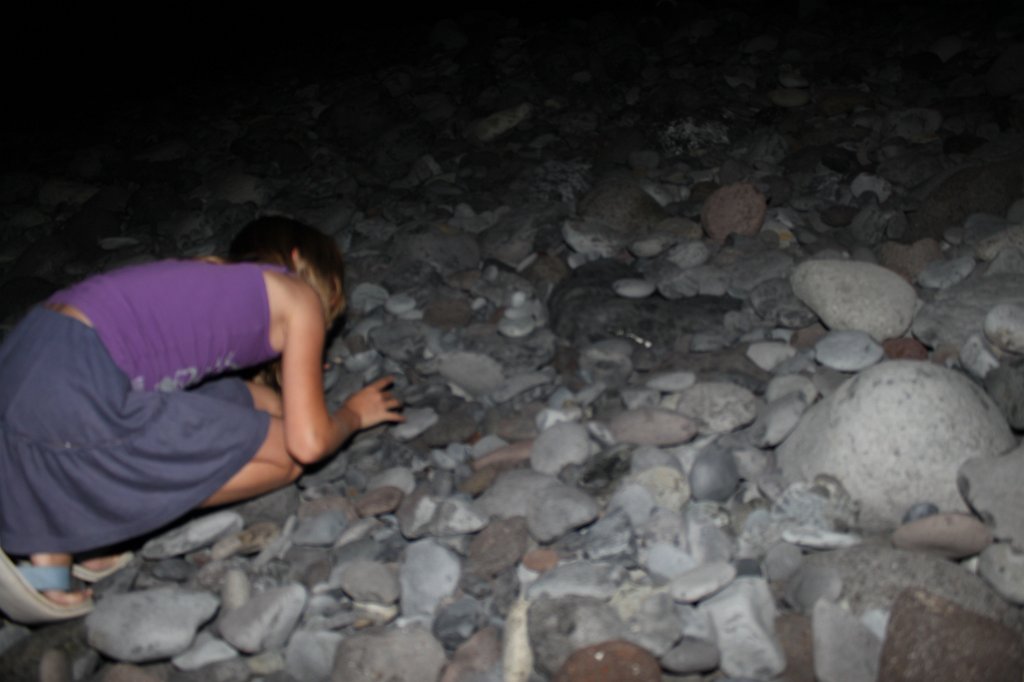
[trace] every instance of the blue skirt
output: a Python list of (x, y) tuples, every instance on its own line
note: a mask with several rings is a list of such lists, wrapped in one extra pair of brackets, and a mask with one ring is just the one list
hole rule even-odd
[(200, 505), (250, 461), (265, 440), (270, 416), (254, 408), (251, 395), (240, 378), (220, 378), (186, 391), (164, 393), (132, 391), (128, 377), (113, 362), (94, 329), (64, 315), (37, 306), (10, 333), (0, 347), (0, 548), (10, 554), (23, 555), (38, 552), (83, 552), (116, 544), (156, 530)]

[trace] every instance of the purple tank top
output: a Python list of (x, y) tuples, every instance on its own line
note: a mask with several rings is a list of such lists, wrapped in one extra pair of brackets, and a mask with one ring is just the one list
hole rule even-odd
[(255, 263), (222, 264), (185, 260), (165, 260), (119, 269), (91, 277), (53, 295), (48, 301), (75, 306), (87, 316), (116, 364), (129, 376), (134, 390), (174, 391), (193, 385), (212, 375), (261, 363), (278, 355), (269, 343), (269, 307), (263, 270), (287, 271), (284, 267)]

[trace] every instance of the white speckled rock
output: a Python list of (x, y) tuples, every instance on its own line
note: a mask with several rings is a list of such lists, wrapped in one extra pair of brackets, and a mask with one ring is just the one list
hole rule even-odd
[(913, 319), (917, 301), (916, 293), (911, 285), (893, 271), (871, 263), (823, 259), (805, 261), (795, 268), (790, 279), (795, 294), (819, 316), (824, 324), (832, 329), (865, 331), (879, 341), (900, 336), (908, 329)]
[(891, 361), (877, 364), (843, 383), (834, 393), (808, 410), (792, 434), (775, 450), (781, 470), (790, 481), (809, 480), (820, 474), (834, 475), (861, 505), (860, 523), (867, 529), (891, 529), (900, 523), (905, 509), (925, 499), (948, 511), (967, 511), (954, 482), (960, 465), (972, 456), (989, 457), (1005, 452), (1014, 443), (1011, 431), (994, 403), (970, 380), (961, 374), (932, 364), (912, 361)]
[(775, 604), (766, 581), (762, 578), (744, 577), (736, 580), (723, 590), (701, 603), (698, 610), (709, 614), (715, 630), (721, 654), (721, 670), (729, 676), (761, 679), (770, 678), (782, 672), (786, 666), (784, 653), (774, 634)]
[(676, 409), (681, 413), (699, 422), (701, 434), (731, 432), (753, 421), (757, 413), (757, 399), (749, 390), (733, 383), (725, 382), (701, 382), (681, 393)]
[(1024, 304), (1006, 303), (993, 306), (985, 316), (983, 326), (985, 335), (994, 345), (1002, 350), (1013, 353), (1024, 353)]

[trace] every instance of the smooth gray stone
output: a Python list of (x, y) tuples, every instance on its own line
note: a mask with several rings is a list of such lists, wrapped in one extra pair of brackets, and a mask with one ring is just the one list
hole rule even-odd
[(542, 494), (544, 490), (560, 484), (557, 478), (528, 469), (513, 469), (501, 474), (487, 491), (474, 502), (483, 514), (499, 518), (525, 517), (529, 508), (529, 502), (533, 493)]
[(771, 547), (763, 559), (763, 566), (765, 575), (770, 581), (777, 582), (787, 581), (797, 573), (803, 563), (803, 553), (800, 548), (792, 544), (780, 541)]
[(819, 600), (814, 605), (812, 614), (813, 656), (816, 678), (822, 682), (876, 682), (882, 646), (881, 639), (865, 627), (858, 618), (841, 606), (829, 600)]
[(721, 655), (721, 670), (729, 675), (756, 678), (768, 678), (780, 674), (786, 667), (784, 654), (774, 634), (775, 606), (769, 587), (762, 578), (740, 577), (723, 590), (701, 603), (699, 610), (706, 612), (710, 617), (714, 626)]
[(241, 515), (234, 511), (224, 510), (203, 515), (146, 542), (140, 552), (145, 559), (156, 560), (180, 556), (212, 544), (224, 537), (239, 532), (244, 528), (245, 522)]
[(307, 591), (301, 584), (293, 583), (273, 588), (255, 595), (243, 606), (221, 615), (218, 620), (218, 627), (222, 638), (240, 651), (251, 654), (275, 649), (284, 646), (299, 620), (306, 605)]
[(399, 572), (399, 580), (401, 588), (401, 613), (408, 618), (425, 618), (429, 623), (433, 619), (438, 605), (453, 594), (458, 585), (461, 574), (461, 565), (457, 555), (433, 540), (428, 539), (414, 542), (408, 545)]
[(791, 393), (799, 393), (804, 399), (805, 404), (810, 405), (818, 396), (818, 390), (811, 379), (799, 374), (783, 374), (772, 377), (765, 390), (765, 400), (770, 403)]
[(697, 378), (694, 372), (683, 370), (677, 370), (658, 373), (648, 376), (644, 383), (647, 388), (653, 389), (664, 392), (679, 392), (691, 387), (696, 383)]
[(368, 335), (371, 346), (388, 358), (397, 362), (411, 362), (416, 360), (421, 356), (424, 345), (425, 326), (419, 321), (395, 320), (386, 324), (382, 324), (371, 329)]
[(323, 630), (297, 630), (289, 640), (285, 652), (285, 671), (296, 680), (315, 682), (324, 682), (329, 679), (334, 665), (335, 655), (341, 642), (346, 638), (342, 633)]
[(439, 417), (435, 410), (428, 407), (422, 408), (407, 408), (402, 412), (407, 420), (396, 425), (391, 428), (391, 435), (399, 441), (412, 441), (438, 422)]
[(975, 267), (975, 259), (971, 256), (962, 256), (946, 261), (934, 261), (928, 264), (917, 276), (917, 282), (919, 286), (930, 289), (946, 289), (963, 281), (972, 273)]
[(697, 561), (685, 547), (667, 542), (649, 542), (640, 554), (639, 561), (648, 574), (659, 584), (672, 581), (697, 567)]
[(208, 665), (234, 659), (239, 657), (239, 652), (227, 643), (207, 632), (200, 632), (191, 646), (185, 651), (172, 658), (172, 665), (181, 670), (196, 670)]
[(445, 353), (439, 358), (438, 371), (447, 381), (457, 386), (463, 391), (474, 398), (478, 398), (490, 394), (500, 387), (505, 381), (504, 371), (500, 363), (489, 357), (480, 353), (464, 352)]
[(544, 675), (553, 676), (573, 651), (595, 644), (625, 637), (628, 632), (615, 610), (601, 598), (581, 596), (543, 597), (531, 598), (527, 615), (529, 639), (536, 670)]
[(646, 487), (635, 482), (625, 482), (619, 486), (608, 503), (607, 508), (609, 512), (620, 509), (626, 514), (634, 528), (638, 528), (647, 522), (655, 508), (656, 504), (653, 494)]
[(470, 500), (459, 497), (449, 497), (440, 502), (431, 522), (430, 533), (436, 537), (450, 537), (474, 533), (483, 529), (488, 523), (488, 517), (477, 510)]
[(815, 356), (818, 362), (828, 367), (839, 371), (850, 372), (857, 372), (873, 365), (880, 361), (884, 356), (884, 351), (881, 345), (868, 334), (864, 332), (852, 330), (844, 331), (830, 331), (815, 344)]
[(220, 603), (214, 595), (204, 592), (189, 591), (176, 588), (157, 588), (152, 590), (106, 595), (85, 619), (86, 638), (90, 646), (115, 660), (134, 663), (148, 662), (173, 657), (187, 650), (194, 640), (198, 629), (216, 613)]
[(591, 452), (591, 445), (587, 429), (581, 424), (574, 422), (562, 422), (543, 430), (533, 442), (530, 456), (531, 468), (543, 474), (556, 475), (568, 465), (585, 463)]
[(336, 566), (331, 575), (330, 583), (339, 585), (343, 591), (356, 601), (384, 604), (393, 604), (397, 602), (401, 591), (398, 577), (393, 570), (384, 563), (365, 559), (355, 559)]
[(690, 603), (695, 603), (715, 593), (729, 584), (736, 576), (736, 569), (732, 564), (722, 561), (718, 561), (700, 565), (673, 578), (669, 584), (669, 591), (674, 600)]
[(669, 672), (682, 675), (689, 675), (709, 672), (719, 667), (720, 661), (720, 653), (718, 647), (713, 643), (706, 640), (694, 638), (684, 638), (658, 660), (662, 667)]
[(766, 281), (781, 278), (790, 278), (794, 268), (794, 261), (793, 256), (778, 249), (761, 250), (739, 259), (728, 268), (729, 281), (728, 290), (729, 295), (738, 298), (747, 298), (752, 291)]
[(422, 626), (415, 625), (405, 628), (394, 628), (383, 631), (358, 633), (344, 638), (337, 647), (330, 682), (377, 682), (384, 680), (391, 682), (421, 682), (439, 679), (442, 669), (447, 662), (443, 646)]
[(689, 482), (692, 500), (710, 500), (722, 502), (728, 499), (735, 491), (739, 483), (739, 475), (735, 460), (730, 452), (713, 449), (700, 451), (692, 466), (689, 475)]
[(539, 542), (546, 543), (555, 540), (571, 530), (587, 525), (596, 519), (600, 511), (598, 504), (593, 498), (581, 490), (560, 483), (553, 486), (546, 486), (543, 490), (531, 493), (525, 516), (530, 535)]
[(785, 596), (787, 603), (795, 609), (805, 614), (810, 614), (814, 609), (816, 602), (821, 599), (831, 602), (836, 602), (842, 591), (842, 581), (837, 571), (830, 567), (822, 567), (801, 565), (799, 569), (787, 581)]
[(1013, 364), (994, 367), (984, 375), (984, 382), (985, 390), (1002, 412), (1011, 428), (1018, 431), (1024, 429), (1024, 365)]
[(411, 470), (407, 467), (393, 467), (380, 471), (372, 476), (366, 483), (366, 490), (368, 491), (387, 486), (398, 488), (406, 495), (412, 494), (416, 485), (415, 476)]
[(938, 291), (932, 300), (921, 307), (914, 317), (912, 329), (913, 335), (926, 345), (933, 348), (941, 346), (961, 347), (970, 335), (983, 328), (985, 318), (991, 309), (1000, 304), (1024, 304), (1024, 274), (1008, 274), (991, 275), (967, 280), (958, 285)]
[(593, 597), (601, 599), (608, 599), (614, 594), (625, 577), (625, 571), (621, 566), (606, 562), (577, 561), (562, 564), (543, 574), (527, 588), (527, 598), (532, 601), (542, 596), (554, 598), (571, 596), (580, 597)]
[(854, 547), (829, 551), (808, 553), (803, 559), (806, 564), (814, 566), (828, 566), (838, 571), (843, 584), (842, 602), (859, 618), (874, 610), (889, 611), (900, 593), (909, 588), (919, 588), (954, 602), (964, 608), (1003, 623), (1024, 634), (1024, 622), (1019, 609), (1008, 604), (981, 578), (965, 570), (961, 565), (943, 558), (919, 552), (893, 549), (884, 545), (865, 543)]
[(330, 510), (311, 517), (304, 518), (299, 521), (291, 536), (292, 542), (297, 545), (327, 547), (333, 545), (348, 526), (348, 517), (345, 512), (337, 510)]
[(631, 558), (635, 550), (633, 525), (628, 514), (624, 509), (615, 507), (609, 504), (608, 511), (583, 533), (583, 551), (586, 558), (593, 561), (609, 560), (607, 561), (625, 560)]
[(777, 462), (788, 481), (811, 480), (820, 473), (836, 477), (861, 505), (859, 524), (866, 529), (893, 528), (909, 504), (926, 499), (949, 511), (967, 511), (955, 484), (958, 467), (971, 456), (990, 457), (1003, 453), (1013, 445), (1012, 433), (993, 402), (962, 374), (927, 363), (908, 361), (887, 361), (874, 366), (845, 381), (834, 393), (808, 410), (792, 434), (776, 449)]
[(666, 654), (683, 635), (682, 624), (671, 595), (647, 588), (633, 593), (626, 591), (620, 592), (614, 603), (630, 634), (629, 641), (643, 648), (657, 658)]
[(1024, 553), (1016, 552), (1009, 543), (994, 543), (981, 552), (978, 564), (978, 574), (1001, 596), (1008, 601), (1019, 606), (1024, 605)]
[(747, 348), (746, 357), (763, 370), (771, 372), (784, 363), (796, 356), (798, 351), (787, 343), (771, 341), (751, 343)]
[(971, 458), (965, 461), (959, 470), (957, 480), (958, 489), (973, 510), (986, 521), (995, 539), (1009, 542), (1019, 551), (1024, 551), (1024, 507), (1020, 503), (1020, 492), (1024, 483), (1024, 447), (1018, 447), (1000, 456)]
[(705, 264), (711, 256), (711, 251), (707, 244), (701, 240), (688, 240), (680, 243), (669, 249), (661, 258), (684, 270)]
[(486, 625), (488, 621), (487, 607), (481, 602), (469, 596), (464, 596), (446, 605), (443, 605), (439, 610), (433, 624), (432, 631), (435, 637), (449, 650), (454, 650), (473, 635), (478, 630)]
[(750, 428), (751, 440), (754, 445), (764, 448), (774, 447), (783, 441), (796, 427), (808, 406), (808, 402), (804, 395), (798, 392), (791, 392), (768, 403), (760, 411), (757, 418)]
[(912, 286), (893, 271), (871, 263), (823, 259), (806, 261), (795, 269), (790, 280), (795, 294), (815, 312), (830, 329), (864, 331), (879, 341), (900, 336), (910, 327), (916, 308), (917, 296)]

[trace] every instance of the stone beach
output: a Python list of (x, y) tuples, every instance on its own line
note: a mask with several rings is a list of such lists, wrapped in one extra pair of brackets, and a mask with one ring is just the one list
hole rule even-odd
[(37, 76), (41, 96), (16, 88), (0, 146), (0, 333), (48, 294), (92, 273), (155, 259), (222, 254), (235, 231), (256, 216), (280, 213), (309, 223), (335, 237), (346, 257), (348, 313), (328, 342), (324, 375), (327, 403), (335, 408), (367, 382), (392, 374), (408, 420), (358, 433), (340, 452), (287, 488), (238, 505), (192, 514), (135, 543), (131, 565), (96, 585), (96, 608), (82, 620), (30, 628), (0, 618), (0, 680), (7, 682), (620, 682), (987, 681), (1024, 679), (1024, 110), (1024, 14), (981, 12), (968, 2), (846, 3), (807, 0), (778, 9), (737, 3), (641, 2), (632, 13), (517, 14), (514, 8), (417, 14), (271, 43), (231, 60), (229, 48), (164, 62), (147, 82), (144, 59), (115, 95), (116, 73), (82, 85), (73, 67)]

